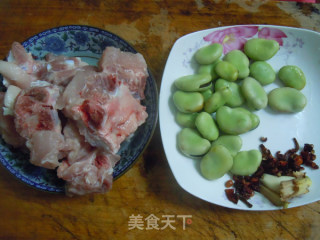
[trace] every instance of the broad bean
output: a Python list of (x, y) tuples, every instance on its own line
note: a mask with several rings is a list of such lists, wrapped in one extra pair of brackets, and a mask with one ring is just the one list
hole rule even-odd
[(255, 79), (260, 82), (260, 84), (264, 86), (269, 84), (275, 81), (276, 77), (276, 74), (274, 70), (270, 64), (264, 61), (256, 61), (250, 65), (250, 76), (251, 76)]
[[(268, 95), (262, 87), (275, 81), (276, 74), (271, 65), (265, 62), (276, 54), (279, 49), (279, 43), (274, 40), (256, 38), (246, 41), (244, 48), (244, 53), (239, 50), (233, 50), (224, 56), (223, 61), (219, 59), (222, 55), (223, 45), (216, 43), (200, 48), (194, 55), (195, 60), (200, 64), (196, 74), (180, 77), (175, 81), (175, 85), (179, 90), (173, 94), (173, 101), (178, 110), (175, 117), (178, 124), (185, 128), (180, 131), (177, 137), (177, 145), (180, 151), (187, 156), (196, 157), (202, 156), (200, 167), (201, 174), (208, 179), (216, 179), (221, 177), (229, 171), (233, 174), (245, 176), (253, 174), (258, 168), (262, 160), (261, 152), (257, 150), (241, 151), (242, 139), (238, 135), (257, 128), (261, 120), (257, 115), (244, 108), (239, 107), (246, 101), (251, 110), (258, 110), (264, 108), (269, 104), (272, 109), (283, 112), (298, 112), (303, 110), (307, 103), (306, 97), (299, 91), (305, 87), (306, 81), (304, 73), (299, 67), (290, 65), (282, 67), (277, 75), (286, 87), (274, 89)], [(234, 82), (238, 79), (243, 79), (241, 86)], [(214, 93), (212, 86), (212, 80), (216, 80)], [(255, 61), (249, 66), (249, 58)], [(216, 111), (215, 119), (210, 115)], [(219, 136), (220, 131), (228, 135)]]
[(204, 103), (204, 99), (201, 93), (197, 92), (185, 92), (178, 90), (173, 95), (173, 101), (178, 110), (184, 113), (189, 113), (196, 112), (200, 111), (203, 107)]
[(213, 44), (206, 46), (203, 47), (196, 51), (195, 56), (195, 60), (200, 64), (211, 64), (213, 63), (221, 57), (223, 51), (223, 47), (221, 44), (217, 43), (213, 43)]
[(239, 152), (242, 146), (242, 140), (240, 136), (236, 135), (222, 135), (224, 136), (219, 136), (218, 139), (213, 142), (211, 146), (214, 146), (221, 145), (227, 148), (232, 156), (233, 157)]
[(179, 89), (183, 91), (191, 92), (198, 91), (203, 91), (212, 87), (212, 81), (211, 83), (212, 78), (210, 74), (206, 73), (201, 73), (203, 74), (198, 74), (188, 75), (181, 77), (175, 80), (175, 86)]
[(244, 46), (244, 51), (247, 56), (251, 59), (257, 61), (265, 61), (271, 58), (276, 54), (279, 49), (279, 44), (277, 41), (273, 40), (266, 39), (260, 38), (254, 38), (247, 41)]
[(266, 107), (268, 102), (268, 99), (267, 94), (264, 89), (258, 81), (253, 78), (249, 77), (248, 77), (243, 80), (241, 87), (242, 93), (246, 100), (249, 107), (256, 110), (262, 109)]
[(219, 77), (215, 70), (216, 64), (222, 60), (219, 59), (214, 62), (215, 63), (204, 65), (200, 65), (197, 72), (199, 73), (197, 74), (208, 73), (211, 75), (212, 79), (213, 80), (217, 79)]
[(259, 117), (255, 114), (251, 112), (244, 108), (239, 107), (238, 109), (237, 107), (237, 110), (244, 113), (244, 114), (248, 114), (250, 116), (252, 123), (252, 129), (253, 129), (257, 128), (260, 123), (260, 121)]
[(218, 91), (226, 87), (230, 88), (231, 92), (231, 96), (226, 100), (226, 105), (230, 106), (231, 107), (237, 107), (242, 105), (245, 101), (244, 97), (242, 95), (241, 90), (238, 84), (233, 82), (230, 82), (220, 78), (220, 79), (217, 80), (215, 84), (215, 90)]
[(201, 159), (200, 165), (200, 169), (203, 176), (208, 179), (211, 180), (217, 179), (221, 177), (228, 172), (231, 168), (233, 163), (233, 159), (228, 149), (221, 145), (217, 145), (210, 148), (209, 152)]
[(207, 101), (213, 94), (213, 90), (210, 88), (206, 90), (201, 92), (202, 96), (203, 94), (204, 101)]
[(175, 116), (176, 121), (180, 126), (185, 127), (194, 128), (195, 126), (195, 120), (198, 115), (198, 113), (183, 113), (179, 111), (178, 110)]
[(216, 73), (222, 78), (229, 81), (236, 81), (238, 77), (238, 71), (237, 67), (235, 67), (232, 63), (225, 61), (221, 61), (216, 65), (215, 69)]
[(299, 112), (303, 110), (307, 103), (307, 100), (305, 96), (298, 90), (294, 88), (287, 87), (283, 87), (281, 88), (277, 88), (272, 90), (268, 95), (268, 102), (270, 107), (274, 110), (282, 112), (286, 112), (290, 113)]
[(195, 125), (198, 130), (202, 136), (206, 139), (210, 141), (212, 141), (216, 140), (219, 136), (219, 130), (214, 120), (210, 114), (206, 112), (202, 112), (200, 113), (199, 113), (195, 120)]
[(204, 109), (207, 113), (211, 113), (216, 112), (218, 108), (224, 105), (228, 99), (229, 98), (231, 97), (232, 93), (229, 87), (224, 87), (226, 88), (222, 88), (214, 93), (213, 93), (211, 97), (206, 100), (204, 104)]
[(190, 128), (183, 128), (179, 133), (177, 139), (177, 144), (179, 148), (182, 153), (188, 156), (192, 156), (194, 157), (203, 155), (208, 152), (211, 146), (210, 142), (208, 140), (201, 137), (197, 130)]
[(216, 120), (220, 130), (227, 134), (236, 135), (244, 133), (256, 128), (259, 123), (259, 122), (256, 121), (259, 120), (258, 116), (245, 109), (240, 107), (236, 108), (231, 108), (226, 106), (222, 106), (217, 110), (216, 115)]
[(232, 50), (225, 55), (224, 60), (225, 61), (229, 62), (235, 66), (238, 70), (238, 77), (241, 79), (248, 77), (249, 73), (249, 60), (248, 58), (242, 51), (238, 50)]
[(233, 159), (233, 165), (230, 171), (232, 174), (244, 176), (250, 175), (257, 171), (257, 170), (261, 163), (262, 159), (262, 155), (260, 151), (258, 150), (251, 150), (247, 151), (242, 151), (237, 154)]
[(288, 65), (283, 67), (279, 70), (279, 71), (278, 75), (280, 80), (285, 84), (285, 86), (294, 88), (298, 90), (302, 90), (305, 86), (306, 84), (306, 80), (305, 76), (303, 72), (299, 67), (292, 65)]

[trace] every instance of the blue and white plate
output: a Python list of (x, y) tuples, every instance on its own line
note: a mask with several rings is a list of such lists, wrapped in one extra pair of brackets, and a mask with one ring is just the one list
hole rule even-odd
[[(70, 25), (50, 29), (37, 34), (27, 39), (22, 44), (28, 52), (31, 52), (36, 59), (41, 59), (49, 52), (59, 55), (74, 56), (79, 57), (88, 64), (95, 65), (99, 59), (104, 49), (108, 46), (113, 46), (119, 48), (123, 51), (137, 53), (137, 51), (128, 43), (116, 35), (107, 31), (93, 27), (76, 25)], [(154, 79), (149, 70), (149, 76), (146, 84), (145, 95), (145, 100), (141, 101), (146, 108), (148, 115), (145, 123), (139, 127), (135, 133), (126, 141), (122, 143), (118, 154), (121, 154), (121, 160), (115, 167), (113, 173), (114, 179), (118, 178), (130, 168), (143, 152), (150, 140), (153, 134), (156, 125), (158, 113), (158, 96), (157, 87)], [(16, 150), (9, 146), (0, 138), (0, 163), (14, 175), (25, 183), (35, 188), (51, 192), (64, 192), (64, 181), (56, 177), (56, 171), (37, 167), (29, 163), (29, 155)]]

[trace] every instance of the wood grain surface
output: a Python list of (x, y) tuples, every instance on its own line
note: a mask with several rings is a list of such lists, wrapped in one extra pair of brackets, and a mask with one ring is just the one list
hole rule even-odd
[[(160, 133), (158, 126), (147, 149), (134, 166), (123, 176), (114, 182), (113, 189), (105, 195), (92, 195), (72, 198), (43, 192), (33, 189), (17, 180), (1, 166), (0, 171), (0, 239), (320, 239), (320, 202), (286, 210), (258, 212), (232, 210), (211, 204), (196, 198), (184, 191), (176, 182), (168, 165), (162, 146)], [(97, 27), (113, 32), (131, 43), (137, 50), (143, 54), (160, 88), (162, 74), (168, 55), (175, 40), (188, 33), (213, 27), (241, 24), (271, 24), (306, 28), (320, 32), (320, 8), (318, 4), (308, 4), (289, 2), (266, 1), (206, 0), (145, 1), (141, 0), (132, 1), (74, 0), (46, 0), (38, 1), (0, 0), (0, 59), (5, 57), (13, 41), (22, 41), (32, 35), (49, 28), (71, 24), (83, 24)], [(150, 215), (159, 218), (159, 227), (164, 227), (166, 216), (172, 217), (172, 228), (168, 227), (159, 230), (153, 229), (148, 230), (145, 221), (142, 229), (130, 229), (129, 222), (130, 216), (142, 216), (143, 220)], [(185, 222), (178, 215), (192, 215), (191, 221)]]

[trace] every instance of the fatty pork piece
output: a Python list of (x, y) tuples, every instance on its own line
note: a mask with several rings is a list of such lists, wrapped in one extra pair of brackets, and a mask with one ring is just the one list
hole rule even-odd
[(25, 139), (19, 135), (15, 128), (14, 121), (14, 117), (9, 115), (4, 115), (4, 110), (3, 112), (5, 94), (4, 92), (0, 92), (0, 133), (2, 137), (6, 143), (11, 145), (16, 148), (24, 147), (25, 143)]
[(109, 75), (113, 77), (113, 81), (118, 85), (123, 83), (127, 85), (135, 98), (141, 99), (145, 99), (144, 93), (146, 82), (146, 80), (148, 77), (147, 65), (143, 56), (139, 53), (134, 54), (129, 52), (124, 52), (117, 48), (113, 47), (107, 47), (104, 51), (100, 60), (98, 64), (99, 69)]
[(65, 115), (75, 120), (80, 132), (91, 145), (104, 148), (113, 153), (117, 153), (120, 147), (120, 144), (142, 124), (144, 123), (148, 115), (145, 106), (142, 106), (139, 101), (132, 96), (127, 86), (123, 84), (119, 86), (115, 86), (113, 81), (110, 81), (110, 75), (104, 73), (88, 72), (84, 74), (77, 74), (67, 87), (61, 99), (65, 105), (64, 110)]
[(81, 59), (77, 57), (57, 56), (50, 53), (46, 55), (45, 60), (35, 60), (30, 53), (27, 53), (23, 46), (19, 42), (14, 42), (7, 61), (0, 61), (0, 72), (4, 77), (4, 85), (8, 87), (11, 84), (23, 89), (31, 87), (33, 82), (39, 80), (48, 82), (59, 86), (64, 87), (69, 83), (77, 71), (84, 71), (88, 68), (96, 68), (88, 65), (87, 63), (81, 61)]
[(47, 63), (47, 73), (45, 77), (44, 75), (44, 80), (48, 82), (56, 85), (65, 87), (72, 79), (77, 71), (84, 71), (88, 69), (92, 69), (95, 70), (96, 68), (92, 66), (90, 66), (86, 63), (81, 61), (82, 60), (78, 57), (69, 57), (60, 55), (58, 56), (50, 53), (46, 55), (45, 59)]
[(26, 139), (26, 145), (30, 152), (30, 162), (35, 165), (51, 169), (56, 168), (59, 164), (59, 160), (65, 156), (64, 146), (65, 147), (63, 135), (61, 133), (61, 125), (57, 110), (55, 108), (55, 104), (59, 95), (59, 91), (57, 87), (51, 86), (45, 87), (34, 87), (22, 90), (18, 96), (17, 96), (14, 108), (14, 120), (16, 129), (19, 134)]
[(27, 88), (31, 86), (31, 82), (35, 81), (38, 79), (42, 78), (46, 71), (46, 66), (44, 62), (40, 61), (35, 61), (30, 53), (27, 53), (22, 45), (18, 42), (14, 42), (11, 49), (10, 53), (8, 57), (8, 61), (0, 61), (0, 74), (2, 74), (4, 78), (3, 82), (5, 86), (14, 85), (22, 89)]
[(76, 126), (70, 120), (64, 128), (63, 132), (66, 140), (66, 144), (69, 150), (66, 160), (63, 160), (57, 171), (57, 176), (66, 181), (66, 194), (70, 196), (75, 195), (81, 195), (89, 193), (104, 193), (111, 189), (113, 180), (113, 168), (120, 158), (118, 155), (111, 154), (101, 149), (95, 148), (91, 146), (85, 141), (84, 137), (80, 135)]

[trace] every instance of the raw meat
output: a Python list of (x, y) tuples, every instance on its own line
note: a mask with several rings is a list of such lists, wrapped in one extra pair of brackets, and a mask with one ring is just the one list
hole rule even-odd
[(0, 60), (0, 72), (4, 77), (4, 85), (8, 88), (6, 93), (0, 93), (0, 132), (5, 141), (15, 147), (27, 147), (30, 151), (30, 162), (35, 165), (51, 169), (57, 169), (57, 176), (66, 181), (66, 195), (82, 195), (88, 193), (102, 193), (111, 189), (113, 178), (113, 168), (120, 158), (117, 154), (120, 148), (120, 144), (136, 131), (139, 126), (144, 123), (147, 117), (146, 107), (141, 105), (140, 100), (145, 98), (144, 91), (148, 74), (146, 63), (142, 55), (125, 52), (113, 47), (106, 48), (99, 62), (98, 67), (90, 66), (79, 58), (47, 54), (44, 60), (35, 60), (30, 53), (27, 53), (21, 44), (14, 42), (7, 62)]
[(63, 131), (69, 151), (67, 159), (62, 162), (57, 171), (58, 177), (64, 179), (66, 182), (66, 191), (68, 195), (81, 195), (89, 193), (104, 193), (111, 189), (113, 178), (113, 168), (120, 157), (109, 153), (101, 149), (94, 148), (84, 141), (84, 137), (80, 135), (75, 125), (68, 122)]
[(91, 69), (96, 69), (96, 67), (90, 66), (86, 63), (81, 61), (81, 59), (77, 57), (57, 56), (50, 53), (46, 55), (45, 60), (34, 60), (31, 54), (26, 52), (22, 45), (20, 43), (14, 42), (8, 58), (8, 62), (4, 61), (0, 61), (0, 72), (5, 78), (4, 85), (8, 86), (12, 84), (23, 89), (27, 88), (32, 86), (32, 82), (39, 80), (48, 82), (58, 86), (65, 87), (73, 77), (77, 71), (86, 71), (87, 68)]
[(43, 61), (37, 61), (33, 59), (31, 54), (26, 52), (22, 45), (17, 42), (12, 43), (12, 48), (8, 57), (8, 62), (0, 61), (0, 72), (4, 77), (4, 85), (8, 87), (11, 84), (23, 89), (30, 87), (32, 82), (38, 79), (42, 79), (46, 72), (46, 63)]
[(28, 74), (22, 69), (14, 63), (0, 60), (0, 74), (2, 74), (4, 78), (4, 84), (5, 86), (9, 86), (11, 84), (23, 89), (31, 86), (31, 82), (35, 81), (36, 79), (32, 77), (32, 76)]
[(61, 132), (61, 126), (60, 121), (57, 110), (55, 108), (55, 104), (59, 96), (59, 90), (55, 87), (34, 87), (23, 90), (17, 97), (14, 109), (15, 113), (15, 120), (16, 128), (20, 135), (26, 138), (30, 138), (36, 130), (37, 131), (43, 130)]
[(48, 87), (34, 87), (23, 90), (17, 97), (14, 109), (14, 114), (15, 118), (14, 121), (18, 133), (27, 140), (26, 145), (30, 151), (30, 162), (35, 165), (51, 169), (56, 168), (59, 164), (59, 160), (64, 156), (63, 151), (64, 147), (64, 138), (61, 133), (61, 123), (56, 109), (55, 108), (55, 104), (59, 95), (59, 91), (57, 87), (52, 86)]
[(115, 87), (107, 74), (101, 73), (92, 73), (88, 72), (87, 74), (77, 74), (65, 91), (62, 98), (66, 104), (64, 110), (65, 114), (76, 121), (79, 128), (80, 132), (92, 146), (102, 147), (114, 153), (118, 152), (121, 143), (143, 123), (148, 116), (145, 110), (145, 107), (141, 105), (139, 101), (132, 96), (127, 86), (123, 84)]
[(30, 162), (35, 165), (38, 166), (50, 169), (54, 169), (60, 165), (59, 160), (65, 157), (66, 151), (64, 150), (65, 146), (64, 138), (62, 134), (54, 131), (41, 130), (35, 132), (32, 136), (27, 142), (26, 145), (30, 151)]
[[(18, 66), (28, 74), (38, 73), (42, 71), (38, 70), (44, 67), (45, 63), (41, 61), (35, 61), (32, 56), (31, 53), (27, 53), (24, 48), (20, 43), (16, 42), (15, 41), (12, 45), (11, 54), (12, 60), (9, 56), (10, 61), (14, 63)], [(39, 74), (39, 77), (41, 77), (41, 74)]]
[(5, 142), (11, 145), (16, 148), (23, 147), (25, 144), (25, 139), (19, 135), (15, 128), (14, 121), (14, 117), (9, 115), (4, 115), (3, 113), (4, 99), (5, 94), (4, 92), (0, 92), (0, 133)]
[(136, 98), (145, 99), (144, 92), (146, 81), (148, 76), (147, 65), (143, 57), (140, 53), (134, 54), (135, 53), (124, 52), (117, 48), (113, 47), (107, 47), (104, 51), (98, 65), (101, 71), (111, 75), (117, 86), (123, 83), (128, 85), (131, 92)]
[(5, 93), (3, 107), (3, 114), (6, 115), (14, 115), (14, 107), (16, 98), (19, 94), (21, 91), (21, 89), (13, 85), (10, 85)]
[(89, 68), (90, 69), (95, 69), (95, 67), (91, 66), (84, 62), (82, 62), (80, 58), (76, 57), (57, 56), (52, 54), (47, 54), (46, 56), (47, 68), (48, 73), (44, 77), (47, 81), (53, 84), (65, 87), (72, 79), (78, 70), (79, 71), (85, 71)]

